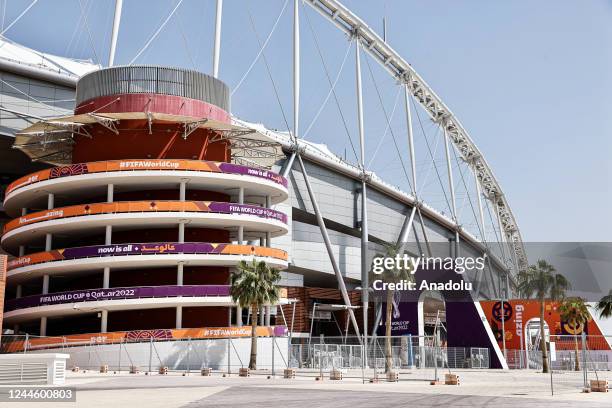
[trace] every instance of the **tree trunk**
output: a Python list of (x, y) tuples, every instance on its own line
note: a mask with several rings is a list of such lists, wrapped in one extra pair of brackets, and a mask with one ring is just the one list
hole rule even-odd
[(258, 307), (254, 304), (251, 308), (252, 312), (251, 321), (251, 326), (252, 330), (251, 337), (251, 349), (249, 367), (252, 370), (256, 370), (257, 348), (257, 338), (256, 334), (257, 324), (257, 317)]
[(385, 333), (385, 372), (389, 372), (392, 368), (393, 364), (392, 347), (391, 338), (393, 301), (393, 291), (387, 289), (386, 310)]
[(540, 344), (542, 356), (542, 361), (543, 373), (549, 373), (549, 367), (548, 354), (546, 346), (545, 328), (544, 327), (545, 322), (544, 318), (545, 314), (545, 300), (541, 298), (540, 303), (540, 338), (541, 336)]
[(575, 346), (575, 371), (580, 371), (580, 365), (579, 354), (578, 341), (576, 333), (577, 325), (575, 322), (572, 326), (574, 334)]

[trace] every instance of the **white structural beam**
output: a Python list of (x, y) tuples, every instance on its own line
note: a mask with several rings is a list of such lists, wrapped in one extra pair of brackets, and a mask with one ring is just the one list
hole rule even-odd
[(213, 54), (213, 76), (218, 79), (219, 69), (221, 39), (222, 8), (223, 4), (223, 0), (216, 0), (216, 6), (215, 29), (214, 43)]
[(299, 126), (300, 79), (300, 39), (299, 16), (299, 0), (294, 0), (293, 38), (293, 134), (294, 138), (298, 138)]
[(448, 175), (448, 179), (451, 198), (451, 208), (453, 220), (456, 226), (455, 233), (455, 249), (454, 256), (459, 256), (458, 252), (460, 247), (459, 246), (459, 231), (460, 227), (458, 219), (455, 190), (452, 167), (450, 152), (449, 139), (447, 131), (445, 126), (443, 126), (443, 134), (445, 146), (445, 155)]
[(527, 257), (518, 226), (514, 216), (500, 186), (486, 160), (459, 121), (442, 100), (420, 76), (410, 64), (406, 61), (362, 20), (341, 3), (335, 0), (303, 0), (353, 39), (356, 35), (364, 49), (375, 59), (395, 78), (405, 83), (413, 96), (436, 122), (444, 119), (444, 126), (450, 140), (455, 145), (461, 156), (466, 162), (470, 163), (471, 169), (479, 180), (486, 196), (490, 200), (496, 202), (498, 214), (504, 225), (504, 231), (515, 252), (519, 269), (527, 267)]
[(115, 0), (115, 7), (113, 23), (110, 48), (108, 63), (108, 66), (111, 67), (114, 65), (114, 61), (116, 49), (117, 40), (119, 32), (122, 9), (123, 0)]
[(343, 277), (334, 254), (328, 232), (315, 195), (312, 187), (304, 164), (300, 154), (297, 154), (297, 159), (302, 172), (309, 197), (316, 216), (318, 225), (333, 269), (337, 279), (340, 292), (347, 307), (353, 327), (357, 336), (360, 337), (360, 331), (351, 304)]
[(404, 90), (405, 108), (409, 150), (411, 165), (411, 176), (413, 195), (418, 199), (417, 184), (416, 167), (416, 163), (414, 143), (413, 129), (412, 122), (412, 116), (411, 112), (410, 101), (411, 95), (408, 87), (405, 83), (403, 87)]
[(368, 322), (369, 288), (368, 276), (369, 270), (367, 255), (369, 238), (367, 208), (367, 175), (365, 167), (365, 140), (363, 108), (362, 82), (360, 56), (360, 45), (358, 39), (356, 39), (355, 54), (356, 80), (357, 110), (357, 115), (360, 146), (361, 187), (361, 262), (362, 312), (365, 355), (367, 364), (367, 344)]

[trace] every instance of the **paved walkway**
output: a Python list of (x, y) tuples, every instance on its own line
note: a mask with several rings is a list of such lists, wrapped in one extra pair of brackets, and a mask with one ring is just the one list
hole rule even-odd
[[(405, 380), (398, 383), (369, 383), (363, 384), (360, 371), (348, 373), (350, 378), (339, 381), (315, 381), (313, 371), (290, 381), (281, 378), (267, 379), (267, 372), (247, 378), (241, 378), (234, 375), (228, 378), (216, 373), (211, 377), (202, 377), (193, 373), (187, 377), (179, 373), (171, 373), (167, 376), (138, 374), (134, 375), (125, 374), (69, 373), (67, 385), (77, 389), (77, 403), (45, 403), (43, 407), (86, 407), (90, 408), (137, 407), (155, 408), (244, 407), (305, 407), (309, 406), (341, 408), (400, 407), (431, 407), (440, 406), (463, 407), (518, 407), (524, 408), (541, 407), (569, 408), (574, 407), (612, 407), (612, 393), (581, 393), (582, 378), (580, 373), (554, 374), (555, 396), (550, 396), (550, 376), (530, 371), (456, 370), (461, 379), (461, 386), (431, 385), (417, 372), (401, 374)], [(40, 407), (41, 404), (19, 402), (1, 405), (8, 407)], [(599, 373), (600, 377), (612, 380), (612, 373)]]

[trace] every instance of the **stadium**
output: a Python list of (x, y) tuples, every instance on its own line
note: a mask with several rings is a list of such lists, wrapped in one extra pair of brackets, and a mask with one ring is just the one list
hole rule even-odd
[[(293, 79), (293, 127), (282, 132), (232, 115), (231, 90), (218, 72), (219, 43), (215, 43), (215, 65), (211, 75), (189, 69), (150, 65), (114, 66), (115, 28), (108, 67), (42, 53), (4, 39), (0, 48), (2, 157), (0, 170), (4, 187), (2, 248), (8, 255), (3, 323), (4, 334), (32, 336), (14, 349), (87, 344), (129, 340), (243, 337), (250, 335), (243, 327), (258, 318), (262, 337), (275, 336), (310, 342), (313, 338), (357, 335), (376, 336), (382, 321), (382, 303), (369, 294), (370, 253), (380, 251), (387, 243), (403, 243), (418, 254), (442, 252), (444, 256), (487, 256), (484, 267), (466, 272), (448, 287), (466, 292), (470, 301), (453, 299), (448, 293), (423, 290), (397, 314), (406, 323), (394, 335), (410, 334), (422, 342), (442, 325), (446, 346), (486, 348), (491, 368), (508, 368), (503, 348), (489, 324), (491, 304), (516, 296), (516, 274), (528, 263), (518, 224), (489, 164), (454, 114), (405, 59), (352, 11), (334, 0), (304, 1), (354, 46), (359, 160), (352, 163), (324, 145), (300, 138), (300, 98), (299, 7), (295, 1)], [(410, 191), (404, 191), (367, 168), (370, 152), (365, 149), (360, 62), (366, 58), (375, 62), (398, 83), (404, 105), (406, 150), (399, 153), (409, 165), (405, 170)], [(232, 301), (229, 289), (230, 275), (240, 261), (261, 260), (282, 271), (281, 301), (257, 311), (240, 308)], [(416, 140), (413, 114), (426, 114), (438, 133), (441, 159), (427, 156)], [(449, 207), (441, 208), (428, 202), (427, 191), (420, 191), (423, 160), (433, 163)], [(471, 206), (470, 221), (462, 219), (459, 200)], [(119, 26), (120, 5), (113, 22)]]

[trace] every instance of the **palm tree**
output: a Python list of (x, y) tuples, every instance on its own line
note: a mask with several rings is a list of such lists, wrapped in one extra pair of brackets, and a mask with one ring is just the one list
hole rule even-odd
[(599, 316), (602, 318), (607, 318), (612, 317), (612, 288), (607, 295), (601, 298), (599, 302), (597, 303), (596, 308), (599, 312)]
[(546, 347), (545, 328), (544, 329), (545, 304), (547, 300), (553, 301), (558, 300), (563, 298), (566, 290), (570, 289), (570, 284), (564, 276), (556, 273), (555, 267), (544, 260), (540, 259), (533, 265), (529, 266), (527, 270), (521, 271), (518, 275), (518, 290), (528, 298), (536, 298), (540, 303), (540, 345), (542, 356), (543, 373), (549, 372), (549, 368), (548, 355)]
[(278, 302), (280, 294), (279, 288), (275, 285), (280, 279), (280, 272), (276, 269), (269, 267), (264, 261), (254, 261), (250, 263), (242, 261), (238, 264), (236, 273), (232, 275), (230, 292), (233, 301), (245, 308), (251, 307), (251, 325), (252, 329), (251, 342), (251, 349), (249, 369), (256, 370), (257, 346), (257, 339), (256, 335), (257, 323), (257, 318), (256, 314), (260, 307), (267, 305), (272, 305)]
[[(392, 336), (391, 338), (393, 303), (393, 298), (396, 291), (387, 289), (386, 292), (386, 308), (385, 331), (385, 372), (389, 372), (392, 368), (393, 364), (392, 347)], [(389, 269), (385, 268), (383, 273), (376, 277), (385, 283), (398, 283), (404, 280), (413, 281), (414, 277), (410, 268), (396, 268), (394, 264), (394, 268)], [(385, 255), (377, 255), (377, 258), (394, 258), (402, 252), (401, 245), (388, 244), (385, 244)]]
[(580, 366), (578, 354), (579, 353), (578, 349), (577, 330), (580, 326), (583, 326), (583, 330), (587, 323), (591, 318), (588, 305), (586, 305), (583, 299), (578, 297), (571, 297), (563, 300), (559, 309), (561, 319), (569, 325), (573, 331), (575, 343), (575, 371), (580, 371)]

